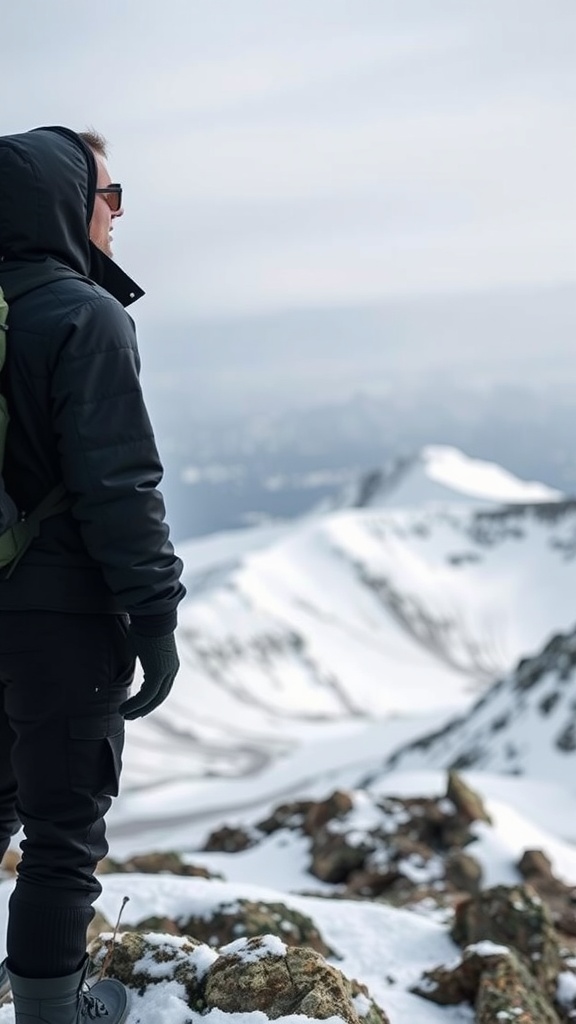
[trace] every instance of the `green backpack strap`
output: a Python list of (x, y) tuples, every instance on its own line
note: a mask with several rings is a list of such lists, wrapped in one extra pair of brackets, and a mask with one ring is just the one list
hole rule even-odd
[(71, 500), (63, 483), (56, 486), (40, 503), (37, 507), (24, 518), (0, 535), (0, 568), (9, 567), (1, 578), (8, 579), (33, 540), (39, 536), (41, 522), (47, 517), (59, 514), (69, 508), (71, 504)]

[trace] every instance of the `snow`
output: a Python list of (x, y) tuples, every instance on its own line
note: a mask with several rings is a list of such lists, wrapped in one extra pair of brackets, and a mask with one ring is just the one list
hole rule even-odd
[[(387, 1011), (392, 1024), (408, 1020), (413, 1024), (471, 1024), (474, 1018), (471, 1006), (441, 1007), (417, 997), (410, 990), (426, 970), (461, 960), (461, 953), (449, 937), (444, 918), (392, 908), (383, 903), (302, 895), (303, 889), (322, 891), (322, 886), (305, 871), (305, 838), (295, 833), (278, 833), (256, 848), (237, 854), (195, 853), (190, 859), (226, 873), (226, 881), (168, 875), (120, 874), (99, 876), (104, 889), (96, 905), (108, 920), (115, 921), (124, 898), (129, 897), (123, 913), (123, 923), (135, 924), (151, 915), (183, 920), (191, 916), (208, 917), (224, 903), (233, 905), (240, 899), (282, 903), (311, 917), (330, 946), (339, 954), (334, 966), (366, 985), (371, 995)], [(482, 864), (485, 885), (518, 883), (519, 876), (514, 866), (524, 849), (536, 846), (543, 848), (552, 860), (554, 870), (567, 881), (576, 884), (576, 848), (558, 838), (564, 827), (561, 804), (557, 819), (548, 811), (557, 836), (539, 828), (497, 796), (499, 776), (485, 777), (479, 772), (464, 777), (482, 794), (495, 825), (476, 823), (473, 853)], [(169, 978), (140, 996), (132, 992), (129, 1024), (154, 1024), (158, 1021), (200, 1021), (200, 1016), (184, 1009), (182, 988)], [(435, 796), (445, 788), (445, 773), (391, 773), (386, 785), (378, 779), (378, 796), (408, 794)], [(263, 1014), (225, 1014), (214, 1011), (206, 1015), (214, 1024), (265, 1024)], [(365, 794), (354, 793), (356, 824), (364, 828), (371, 823)], [(523, 802), (536, 806), (542, 796), (538, 786), (524, 780), (504, 780), (509, 783), (523, 783)], [(7, 907), (12, 881), (0, 882), (0, 935), (4, 934)], [(216, 953), (204, 946), (195, 952), (199, 974), (205, 972)], [(559, 980), (559, 998), (568, 1001), (574, 988), (574, 977), (566, 971)], [(273, 955), (283, 956), (286, 948), (279, 938), (269, 937), (264, 946)], [(483, 956), (495, 955), (501, 947), (485, 942), (470, 947)], [(156, 944), (181, 947), (183, 940), (172, 936), (155, 936)], [(226, 950), (248, 956), (244, 938), (227, 945)], [(0, 1024), (14, 1024), (12, 1007), (0, 1008)], [(278, 860), (281, 841), (288, 843), (286, 861)], [(302, 1024), (302, 1016), (279, 1018), (286, 1024)], [(148, 793), (151, 811), (158, 796)], [(262, 804), (259, 815), (263, 818), (268, 808)], [(162, 973), (163, 966), (154, 965), (154, 971)]]
[(576, 975), (569, 971), (564, 971), (559, 974), (557, 987), (556, 998), (559, 1004), (565, 1008), (573, 1007), (576, 1002)]
[[(447, 913), (423, 902), (416, 911), (396, 909), (380, 901), (346, 900), (337, 889), (310, 876), (307, 838), (286, 828), (233, 855), (201, 850), (209, 831), (225, 824), (251, 829), (283, 801), (324, 798), (339, 787), (351, 792), (354, 807), (344, 826), (358, 844), (375, 825), (393, 832), (404, 816), (392, 799), (407, 796), (440, 797), (447, 811), (446, 773), (434, 764), (405, 764), (391, 772), (382, 767), (391, 751), (467, 712), (477, 695), (521, 656), (538, 649), (552, 633), (571, 625), (576, 577), (576, 511), (567, 506), (550, 519), (522, 503), (555, 502), (562, 496), (450, 449), (432, 445), (398, 482), (396, 492), (376, 507), (309, 516), (299, 522), (235, 532), (183, 545), (189, 596), (182, 609), (178, 637), (182, 668), (170, 700), (148, 719), (129, 724), (123, 789), (108, 818), (109, 853), (117, 859), (154, 850), (179, 850), (185, 860), (222, 874), (223, 880), (133, 873), (100, 875), (103, 891), (95, 907), (114, 922), (126, 896), (123, 922), (134, 924), (152, 916), (209, 919), (216, 909), (244, 899), (284, 904), (311, 917), (336, 955), (334, 966), (364, 984), (394, 1024), (473, 1024), (472, 1006), (437, 1006), (410, 991), (425, 971), (462, 958), (447, 929)], [(464, 778), (483, 798), (493, 824), (475, 823), (470, 851), (480, 861), (484, 886), (519, 883), (518, 861), (525, 849), (544, 849), (560, 879), (576, 886), (576, 796), (570, 759), (552, 756), (551, 741), (562, 703), (546, 717), (526, 717), (531, 695), (523, 708), (513, 707), (512, 736), (526, 751), (524, 778), (504, 774), (505, 765), (496, 759), (488, 771), (464, 771)], [(168, 967), (146, 956), (140, 965), (161, 979), (142, 996), (132, 991), (128, 1024), (267, 1024), (263, 1013), (192, 1013)], [(434, 882), (438, 864), (406, 856), (401, 868), (413, 878)], [(565, 970), (558, 981), (558, 1001), (568, 1007), (576, 998), (576, 976)], [(0, 881), (0, 958), (13, 881)], [(479, 508), (502, 501), (520, 503), (512, 516), (479, 518)], [(202, 944), (190, 955), (201, 977), (220, 952)], [(164, 934), (153, 939), (159, 948), (184, 955), (182, 939)], [(268, 937), (257, 954), (286, 955), (281, 939)], [(246, 959), (254, 954), (242, 937), (224, 948)], [(470, 947), (482, 957), (496, 954), (503, 948), (486, 942)], [(375, 797), (390, 800), (388, 818), (374, 816)], [(0, 1007), (0, 1024), (14, 1024), (12, 1006)], [(489, 714), (510, 708), (498, 690)], [(280, 1018), (281, 1024), (302, 1024), (307, 1019), (295, 1014)], [(355, 997), (360, 1017), (369, 1009), (365, 996)], [(406, 497), (419, 494), (417, 507), (399, 507)], [(429, 504), (452, 492), (452, 503)]]
[(470, 457), (456, 447), (441, 445), (427, 445), (412, 457), (401, 460), (381, 471), (376, 470), (370, 474), (371, 485), (366, 492), (365, 477), (347, 484), (335, 502), (338, 507), (401, 508), (441, 506), (447, 504), (516, 504), (560, 501), (565, 496), (558, 490), (534, 481), (524, 481), (497, 464)]
[(427, 446), (423, 449), (422, 457), (428, 477), (456, 491), (460, 491), (473, 497), (503, 503), (522, 502), (555, 501), (563, 497), (559, 491), (537, 482), (525, 482), (495, 463), (470, 458), (454, 447), (442, 446)]
[(484, 940), (479, 942), (471, 944), (466, 947), (467, 953), (474, 953), (482, 957), (487, 957), (497, 955), (507, 954), (509, 951), (508, 947), (500, 945), (489, 940)]
[(472, 697), (514, 668), (519, 658), (538, 650), (555, 632), (572, 627), (572, 596), (576, 588), (576, 560), (571, 555), (576, 535), (576, 508), (559, 505), (555, 520), (539, 514), (540, 505), (519, 506), (502, 518), (470, 504), (430, 509), (360, 509), (307, 518), (287, 526), (240, 531), (183, 546), (189, 596), (181, 608), (178, 641), (182, 667), (169, 700), (153, 718), (131, 723), (125, 761), (124, 790), (217, 777), (232, 779), (253, 777), (312, 743), (358, 731), (366, 721), (396, 715), (454, 713), (468, 708)]
[(244, 937), (238, 939), (221, 947), (219, 952), (227, 954), (234, 954), (242, 963), (251, 963), (262, 959), (268, 956), (285, 957), (287, 948), (285, 944), (277, 937), (273, 935), (266, 935), (257, 946), (250, 948), (248, 939)]
[[(125, 923), (135, 923), (151, 914), (186, 917), (235, 898), (259, 899), (271, 902), (281, 900), (313, 918), (327, 941), (341, 956), (334, 964), (347, 975), (365, 983), (374, 999), (386, 1009), (393, 1024), (409, 1019), (414, 1024), (467, 1024), (474, 1020), (471, 1008), (463, 1006), (446, 1011), (417, 997), (409, 991), (423, 972), (444, 961), (453, 959), (457, 949), (447, 935), (444, 927), (419, 915), (376, 904), (289, 895), (254, 884), (241, 885), (170, 876), (129, 874), (102, 876), (103, 893), (95, 906), (110, 919), (115, 919), (124, 896), (131, 897), (124, 913)], [(206, 1020), (188, 1010), (188, 1019), (184, 1016), (181, 1004), (182, 991), (172, 980), (151, 988), (142, 998), (131, 993), (132, 1006), (129, 1024), (154, 1024), (158, 1020)], [(263, 1024), (267, 1019), (261, 1014), (220, 1014), (213, 1011), (206, 1016), (216, 1024)], [(270, 936), (266, 943), (273, 955), (283, 955), (284, 944)], [(0, 1010), (0, 1024), (13, 1024), (13, 1009), (8, 1006)], [(5, 908), (12, 883), (0, 883), (0, 907)], [(241, 939), (225, 948), (242, 954), (245, 943)], [(173, 936), (162, 936), (158, 943), (179, 944)], [(290, 1016), (279, 1020), (302, 1024), (302, 1016)], [(0, 912), (1, 925), (6, 912), (3, 908)], [(174, 1016), (169, 1018), (169, 1007)]]

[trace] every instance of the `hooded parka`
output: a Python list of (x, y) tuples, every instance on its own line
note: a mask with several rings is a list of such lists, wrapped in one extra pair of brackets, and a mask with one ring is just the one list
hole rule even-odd
[(0, 282), (10, 306), (6, 364), (2, 374), (2, 390), (7, 398), (11, 417), (3, 475), (7, 491), (24, 514), (32, 510), (62, 481), (71, 500), (68, 510), (43, 521), (40, 533), (8, 579), (0, 579), (0, 610), (45, 610), (65, 612), (128, 613), (138, 632), (162, 636), (176, 626), (176, 607), (186, 592), (180, 581), (182, 566), (171, 545), (163, 500), (158, 488), (163, 471), (139, 383), (140, 364), (133, 322), (124, 307), (144, 293), (121, 270), (89, 241), (88, 228), (95, 200), (96, 168), (94, 156), (78, 134), (57, 126), (0, 138)]

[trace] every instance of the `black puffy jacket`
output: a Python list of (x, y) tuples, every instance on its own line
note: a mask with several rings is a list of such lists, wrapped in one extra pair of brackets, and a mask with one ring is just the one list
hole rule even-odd
[[(170, 543), (162, 496), (158, 490), (162, 469), (139, 383), (139, 359), (133, 322), (123, 307), (143, 293), (122, 271), (88, 241), (88, 227), (95, 198), (96, 170), (94, 158), (79, 136), (64, 128), (48, 128), (0, 138), (0, 282), (10, 305), (6, 363), (1, 386), (8, 399), (11, 417), (3, 476), (8, 492), (22, 511), (30, 511), (62, 480), (71, 499), (70, 510), (43, 521), (40, 533), (9, 578), (0, 580), (0, 610), (42, 609), (72, 612), (128, 612), (139, 632), (169, 633), (176, 625), (176, 607), (186, 592), (179, 580), (183, 568)], [(30, 280), (35, 286), (30, 292), (10, 301)]]

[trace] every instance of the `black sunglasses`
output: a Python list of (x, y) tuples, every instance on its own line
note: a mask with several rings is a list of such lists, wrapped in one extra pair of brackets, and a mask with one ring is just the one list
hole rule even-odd
[(122, 205), (122, 185), (117, 183), (112, 183), (107, 186), (100, 188), (96, 188), (96, 193), (103, 195), (112, 212), (118, 212)]

